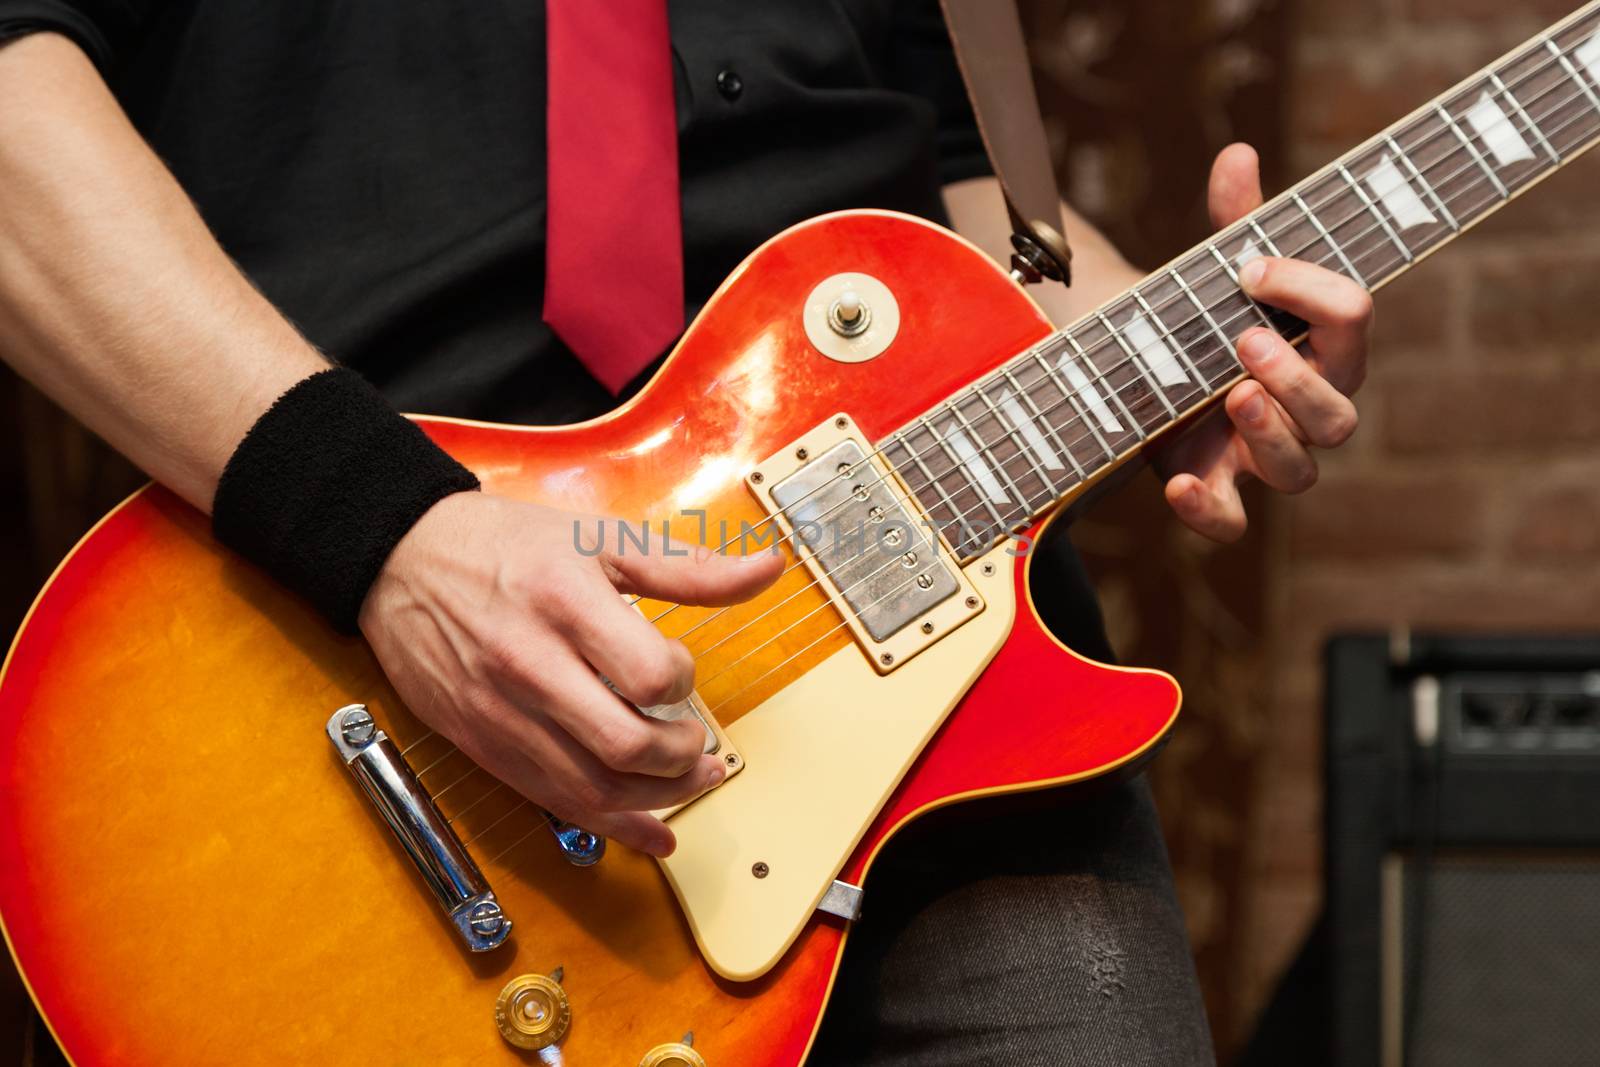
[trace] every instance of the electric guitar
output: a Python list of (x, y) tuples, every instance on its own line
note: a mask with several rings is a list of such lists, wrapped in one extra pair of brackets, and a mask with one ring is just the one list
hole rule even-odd
[(897, 213), (858, 210), (810, 220), (766, 242), (723, 284), (645, 391), (605, 418), (554, 430), (426, 418), (419, 423), (494, 493), (641, 520), (686, 541), (785, 553), (785, 577), (753, 602), (722, 610), (641, 601), (636, 607), (697, 656), (695, 696), (645, 713), (697, 719), (731, 772), (716, 788), (665, 814), (680, 844), (660, 863), (558, 821), (488, 777), (401, 706), (364, 643), (334, 634), (308, 607), (214, 543), (205, 518), (159, 487), (144, 488), (103, 519), (63, 562), (33, 606), (0, 675), (0, 913), (10, 948), (51, 1030), (75, 1064), (691, 1065), (792, 1067), (805, 1060), (877, 850), (912, 818), (966, 798), (1079, 781), (1133, 767), (1172, 729), (1181, 698), (1170, 676), (1087, 662), (1053, 639), (1031, 607), (1027, 547), (1049, 523), (1222, 396), (1242, 375), (1233, 346), (1244, 329), (1264, 324), (1297, 339), (1305, 325), (1241, 294), (1237, 266), (1263, 253), (1310, 259), (1377, 289), (1600, 139), (1600, 5), (1592, 3), (1064, 331), (1055, 331), (1014, 278), (949, 231)]

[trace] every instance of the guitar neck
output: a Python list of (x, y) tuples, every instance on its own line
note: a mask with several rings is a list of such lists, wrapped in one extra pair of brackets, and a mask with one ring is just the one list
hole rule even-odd
[(1205, 407), (1245, 374), (1235, 355), (1237, 339), (1248, 329), (1263, 325), (1294, 341), (1306, 333), (1303, 321), (1247, 298), (1238, 286), (1238, 266), (1259, 255), (1283, 256), (1318, 263), (1375, 291), (1600, 141), (1600, 0), (1595, 0), (1145, 279), (1139, 284), (902, 427), (877, 445), (961, 557), (969, 559), (1105, 474), (1137, 456), (1151, 439)]

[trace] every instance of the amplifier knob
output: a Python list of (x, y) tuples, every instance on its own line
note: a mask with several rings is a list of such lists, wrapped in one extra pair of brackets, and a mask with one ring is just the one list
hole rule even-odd
[(567, 995), (559, 982), (554, 977), (537, 974), (525, 974), (514, 978), (500, 991), (495, 1008), (495, 1023), (502, 1037), (513, 1046), (527, 1050), (538, 1050), (554, 1044), (565, 1035), (570, 1023), (570, 1007)]
[(649, 1050), (640, 1062), (639, 1067), (707, 1067), (706, 1060), (692, 1047), (693, 1037), (692, 1032), (685, 1035), (682, 1041), (663, 1044)]

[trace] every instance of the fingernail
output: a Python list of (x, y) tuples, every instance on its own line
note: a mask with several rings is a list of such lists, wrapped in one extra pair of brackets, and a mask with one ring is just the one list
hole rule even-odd
[(1274, 352), (1276, 348), (1275, 338), (1265, 330), (1257, 330), (1245, 336), (1240, 345), (1241, 356), (1250, 362), (1258, 364), (1265, 362)]
[(1182, 494), (1182, 502), (1184, 507), (1189, 510), (1197, 510), (1201, 504), (1201, 495), (1199, 487), (1196, 485), (1190, 487), (1186, 492)]
[(1261, 419), (1264, 413), (1264, 401), (1260, 393), (1256, 393), (1242, 403), (1239, 410), (1242, 418), (1248, 422), (1255, 423)]
[(1252, 259), (1239, 268), (1238, 275), (1242, 287), (1248, 291), (1256, 287), (1262, 279), (1268, 266), (1262, 259)]
[(721, 759), (715, 759), (710, 768), (708, 774), (709, 784), (715, 785), (721, 782), (726, 776), (726, 770)]

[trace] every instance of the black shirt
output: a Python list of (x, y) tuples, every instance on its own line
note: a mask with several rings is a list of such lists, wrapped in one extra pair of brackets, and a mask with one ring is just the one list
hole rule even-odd
[[(70, 35), (95, 59), (134, 123), (175, 173), (226, 250), (316, 346), (370, 378), (403, 410), (539, 423), (567, 421), (601, 411), (613, 402), (541, 321), (546, 213), (544, 4), (521, 0), (0, 0), (0, 35), (46, 26)], [(935, 0), (686, 0), (669, 4), (677, 84), (686, 294), (690, 316), (749, 251), (788, 225), (826, 211), (854, 207), (889, 207), (941, 220), (940, 184), (988, 169)], [(626, 249), (595, 249), (594, 285), (629, 269)]]
[[(136, 126), (170, 167), (224, 247), (271, 300), (323, 351), (368, 376), (401, 410), (545, 424), (588, 418), (615, 403), (542, 322), (545, 204), (545, 11), (538, 0), (0, 0), (0, 38), (43, 28), (66, 33), (94, 59)], [(788, 225), (823, 212), (854, 207), (890, 207), (943, 222), (941, 184), (989, 172), (936, 0), (671, 0), (669, 14), (676, 68), (687, 312), (692, 314), (749, 251)], [(1052, 588), (1040, 605), (1053, 627), (1081, 651), (1110, 658), (1081, 566), (1063, 541), (1034, 571)], [(595, 249), (594, 284), (628, 268), (626, 249)]]

